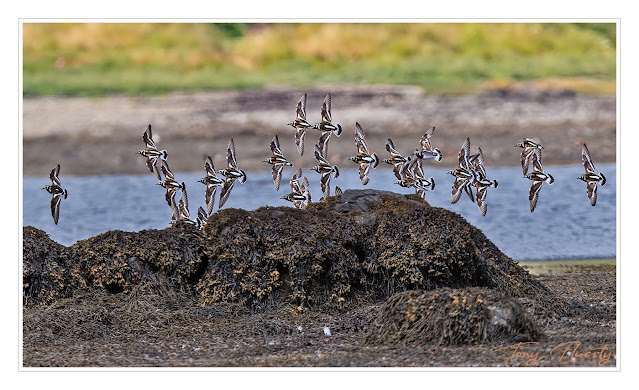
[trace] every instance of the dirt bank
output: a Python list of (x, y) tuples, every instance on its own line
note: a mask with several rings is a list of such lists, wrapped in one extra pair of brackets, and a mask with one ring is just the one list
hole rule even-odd
[[(422, 134), (431, 126), (437, 126), (432, 143), (444, 153), (443, 166), (454, 166), (459, 148), (466, 137), (470, 137), (473, 145), (482, 147), (487, 165), (519, 165), (518, 149), (513, 146), (522, 136), (540, 139), (545, 147), (544, 162), (548, 164), (581, 163), (581, 150), (576, 142), (586, 141), (596, 162), (614, 162), (616, 155), (616, 106), (614, 98), (582, 96), (568, 90), (506, 89), (488, 91), (478, 95), (446, 97), (426, 94), (421, 89), (411, 87), (355, 86), (328, 86), (321, 89), (304, 89), (280, 87), (255, 90), (211, 92), (187, 95), (178, 93), (163, 97), (49, 98), (25, 98), (24, 103), (24, 175), (46, 175), (52, 166), (61, 162), (65, 173), (75, 175), (133, 173), (146, 174), (146, 169), (141, 157), (133, 154), (143, 146), (141, 136), (148, 123), (152, 124), (157, 144), (168, 151), (172, 170), (180, 171), (198, 171), (203, 169), (203, 157), (211, 154), (217, 167), (225, 164), (225, 151), (229, 138), (234, 137), (239, 165), (246, 170), (269, 169), (261, 160), (269, 156), (269, 141), (278, 133), (284, 155), (299, 167), (315, 165), (312, 152), (300, 157), (295, 148), (293, 129), (285, 124), (294, 118), (296, 104), (303, 93), (308, 93), (307, 118), (312, 124), (319, 121), (321, 104), (326, 92), (332, 92), (332, 118), (344, 127), (344, 136), (331, 139), (329, 154), (332, 164), (348, 164), (347, 158), (356, 153), (353, 137), (356, 120), (365, 128), (369, 147), (384, 156), (386, 138), (391, 138), (401, 153), (408, 154), (415, 149)], [(311, 147), (317, 140), (317, 135), (311, 131), (305, 140)]]

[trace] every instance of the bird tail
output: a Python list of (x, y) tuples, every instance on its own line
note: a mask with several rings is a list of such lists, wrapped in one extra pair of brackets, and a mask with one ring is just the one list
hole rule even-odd
[(379, 159), (376, 153), (373, 153), (372, 156), (374, 160), (372, 166), (374, 168), (376, 168), (377, 167), (379, 163)]
[(334, 178), (337, 178), (339, 175), (339, 170), (337, 166), (335, 166), (337, 165), (333, 166), (334, 172)]
[(340, 136), (342, 132), (342, 128), (340, 124), (336, 124), (337, 129), (334, 132), (335, 135), (339, 137)]
[(603, 172), (602, 174), (600, 171), (599, 176), (601, 176), (602, 180), (601, 181), (601, 185), (604, 186), (606, 182), (606, 179), (604, 175), (603, 176)]

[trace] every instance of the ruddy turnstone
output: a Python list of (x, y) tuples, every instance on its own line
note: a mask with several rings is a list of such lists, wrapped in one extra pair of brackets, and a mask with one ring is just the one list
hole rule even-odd
[(217, 187), (224, 184), (224, 180), (217, 177), (214, 166), (212, 158), (209, 156), (207, 156), (204, 166), (206, 174), (207, 176), (197, 181), (206, 185), (205, 200), (208, 214), (212, 214), (214, 206)]
[(274, 184), (277, 192), (279, 189), (283, 170), (284, 166), (293, 166), (283, 155), (280, 148), (279, 140), (276, 134), (271, 142), (270, 147), (273, 155), (269, 158), (264, 160), (263, 161), (273, 165), (272, 170), (272, 175)]
[(339, 176), (339, 170), (336, 164), (332, 166), (326, 159), (318, 145), (315, 145), (314, 152), (315, 157), (319, 164), (311, 169), (322, 175), (321, 176), (321, 184), (322, 192), (325, 199), (330, 195), (330, 181), (331, 173), (335, 179)]
[(322, 105), (321, 112), (322, 121), (318, 124), (314, 124), (312, 128), (319, 130), (323, 132), (330, 132), (334, 134), (339, 137), (342, 132), (342, 128), (340, 124), (332, 124), (331, 105), (331, 95), (332, 94), (328, 93), (325, 98)]
[(183, 181), (181, 184), (182, 189), (181, 190), (181, 195), (178, 206), (178, 221), (179, 221), (191, 224), (195, 224), (196, 222), (190, 219), (190, 216), (188, 202), (188, 197), (185, 184)]
[(302, 176), (302, 170), (300, 167), (291, 178), (290, 183), (291, 193), (285, 195), (280, 198), (292, 202), (295, 208), (306, 208), (311, 201), (310, 191), (308, 190), (309, 184), (308, 180), (305, 176), (300, 184), (299, 180)]
[(246, 180), (246, 173), (242, 170), (238, 168), (236, 158), (234, 143), (232, 137), (227, 148), (227, 155), (228, 167), (225, 169), (218, 172), (225, 177), (225, 182), (221, 190), (219, 204), (218, 208), (221, 208), (228, 198), (236, 180), (239, 179), (240, 183), (244, 183)]
[(139, 154), (143, 156), (147, 157), (146, 163), (148, 168), (155, 176), (159, 180), (161, 179), (159, 169), (157, 165), (158, 159), (166, 161), (168, 154), (166, 150), (158, 150), (152, 137), (152, 129), (150, 123), (142, 136), (142, 140), (146, 143), (146, 148), (137, 152)]
[(174, 175), (170, 169), (166, 161), (162, 161), (161, 170), (165, 178), (165, 179), (158, 182), (157, 185), (159, 185), (166, 189), (165, 199), (166, 199), (168, 205), (171, 207), (171, 197), (174, 196), (175, 191), (182, 188), (182, 185), (175, 180)]
[(358, 151), (357, 155), (349, 158), (349, 160), (359, 164), (359, 173), (361, 184), (366, 185), (369, 181), (368, 174), (371, 167), (376, 168), (379, 163), (379, 159), (376, 153), (370, 154), (369, 150), (365, 141), (365, 134), (360, 124), (356, 122), (356, 131), (355, 140)]
[(578, 180), (579, 179), (583, 181), (587, 184), (587, 194), (589, 199), (592, 206), (596, 206), (597, 196), (597, 184), (600, 180), (602, 186), (604, 186), (606, 182), (606, 179), (603, 173), (596, 174), (594, 165), (589, 151), (585, 143), (583, 143), (582, 148), (582, 160), (585, 170), (585, 174), (578, 176)]
[(460, 199), (462, 192), (466, 192), (472, 202), (475, 202), (471, 186), (473, 186), (476, 179), (476, 174), (472, 168), (470, 160), (470, 141), (468, 137), (463, 144), (458, 155), (458, 166), (455, 170), (451, 170), (447, 172), (455, 177), (455, 180), (452, 187), (451, 196), (451, 203), (454, 204)]
[(433, 177), (428, 178), (430, 179), (425, 179), (421, 159), (415, 159), (409, 164), (413, 164), (412, 170), (413, 176), (413, 185), (416, 190), (416, 194), (425, 200), (426, 191), (430, 190), (434, 190), (435, 186), (435, 182)]
[(52, 170), (49, 177), (52, 183), (51, 185), (46, 185), (42, 188), (52, 195), (51, 204), (51, 210), (53, 219), (55, 224), (58, 225), (59, 215), (60, 206), (62, 198), (67, 199), (68, 194), (67, 190), (61, 187), (61, 182), (59, 178), (60, 164), (57, 164)]
[(306, 130), (314, 126), (306, 121), (306, 106), (307, 94), (305, 93), (300, 99), (297, 105), (296, 112), (296, 119), (288, 123), (288, 124), (296, 129), (295, 142), (300, 155), (303, 155), (304, 149), (304, 141), (305, 135)]
[(208, 220), (209, 215), (207, 213), (201, 206), (198, 209), (198, 215), (196, 221), (197, 227), (200, 228), (204, 228)]
[(554, 178), (549, 174), (543, 173), (543, 166), (541, 160), (541, 149), (535, 149), (532, 155), (531, 161), (532, 165), (532, 172), (523, 176), (533, 181), (532, 182), (529, 192), (530, 213), (532, 213), (536, 206), (538, 199), (540, 190), (544, 181), (551, 185), (554, 181)]
[(430, 140), (435, 130), (435, 126), (429, 128), (426, 132), (422, 137), (420, 141), (420, 149), (417, 149), (414, 153), (418, 158), (423, 159), (434, 159), (439, 162), (443, 157), (441, 151), (437, 148), (433, 148)]
[(471, 167), (475, 175), (475, 179), (472, 183), (476, 188), (476, 203), (483, 216), (485, 216), (487, 211), (487, 204), (485, 201), (487, 194), (487, 189), (490, 187), (498, 188), (498, 184), (497, 180), (488, 180), (486, 176), (486, 171), (484, 165), (483, 153), (480, 147), (478, 149), (478, 153), (472, 156), (472, 165)]
[(384, 160), (383, 161), (389, 164), (393, 165), (393, 171), (398, 180), (402, 179), (400, 172), (404, 163), (406, 163), (411, 157), (406, 158), (402, 156), (395, 148), (392, 140), (389, 138), (385, 145), (386, 150), (390, 153), (390, 157)]
[(522, 142), (517, 143), (515, 146), (518, 147), (523, 148), (520, 158), (521, 163), (524, 176), (526, 175), (531, 162), (534, 151), (544, 149), (543, 145), (540, 144), (529, 138), (524, 138)]

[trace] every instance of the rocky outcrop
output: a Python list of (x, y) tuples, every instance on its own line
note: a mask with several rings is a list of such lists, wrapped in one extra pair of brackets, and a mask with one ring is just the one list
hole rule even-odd
[(504, 254), (477, 229), (457, 214), (442, 208), (432, 207), (414, 197), (373, 190), (347, 190), (339, 197), (329, 198), (327, 202), (313, 204), (304, 210), (282, 207), (263, 207), (254, 211), (223, 209), (212, 215), (203, 231), (189, 225), (137, 232), (111, 231), (64, 248), (49, 240), (44, 233), (29, 227), (25, 227), (25, 304), (47, 303), (84, 287), (100, 287), (111, 293), (127, 294), (136, 286), (145, 285), (191, 292), (202, 306), (220, 302), (241, 303), (251, 308), (262, 309), (273, 303), (288, 302), (303, 311), (310, 308), (337, 309), (364, 302), (382, 302), (397, 293), (409, 290), (433, 290), (439, 288), (484, 287), (508, 296), (526, 298), (552, 310), (561, 310), (553, 293)]

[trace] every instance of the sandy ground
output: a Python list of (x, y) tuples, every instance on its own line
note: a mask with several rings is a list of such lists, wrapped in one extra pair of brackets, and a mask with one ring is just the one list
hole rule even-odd
[[(428, 345), (407, 347), (398, 345), (367, 346), (364, 342), (367, 328), (379, 305), (362, 305), (339, 314), (330, 314), (314, 311), (296, 315), (294, 308), (286, 306), (263, 313), (256, 313), (235, 305), (215, 305), (203, 308), (176, 297), (174, 301), (155, 307), (152, 298), (140, 296), (124, 298), (116, 294), (101, 294), (62, 300), (50, 306), (24, 309), (23, 366), (28, 367), (124, 367), (363, 367), (608, 367), (615, 367), (616, 360), (616, 283), (614, 266), (574, 266), (570, 272), (552, 272), (539, 275), (540, 281), (559, 293), (562, 298), (582, 308), (577, 317), (553, 318), (535, 317), (543, 328), (546, 337), (535, 343), (525, 343), (446, 347)], [(141, 323), (126, 323), (127, 309), (149, 313)], [(67, 323), (83, 317), (86, 323)], [(76, 330), (72, 335), (64, 332), (65, 327)], [(328, 327), (332, 335), (324, 334), (324, 327)], [(534, 313), (534, 305), (527, 309)]]
[(293, 128), (285, 124), (294, 118), (297, 103), (303, 93), (308, 93), (307, 118), (312, 123), (319, 122), (321, 105), (326, 92), (332, 93), (332, 119), (344, 127), (343, 136), (331, 138), (329, 154), (331, 162), (343, 166), (355, 165), (346, 159), (357, 153), (353, 138), (356, 120), (365, 129), (370, 149), (385, 157), (386, 138), (392, 138), (397, 149), (404, 155), (410, 154), (427, 128), (437, 126), (432, 143), (444, 153), (443, 166), (455, 166), (458, 150), (466, 137), (470, 137), (473, 151), (480, 145), (484, 153), (486, 165), (518, 165), (520, 149), (513, 146), (523, 137), (536, 138), (544, 144), (544, 163), (549, 164), (581, 163), (580, 140), (588, 144), (595, 163), (614, 162), (616, 157), (616, 98), (582, 96), (568, 90), (540, 90), (525, 87), (487, 91), (477, 95), (450, 97), (429, 95), (414, 87), (354, 86), (327, 86), (326, 88), (301, 90), (297, 88), (276, 87), (255, 90), (176, 94), (160, 97), (141, 97), (69, 98), (63, 97), (25, 98), (23, 108), (23, 174), (46, 176), (54, 164), (61, 163), (63, 175), (115, 174), (148, 174), (143, 158), (135, 153), (144, 146), (141, 137), (148, 123), (152, 125), (154, 137), (159, 147), (168, 151), (171, 168), (175, 171), (202, 171), (205, 155), (213, 155), (216, 168), (225, 166), (226, 147), (230, 138), (234, 138), (239, 166), (248, 171), (270, 169), (262, 160), (270, 156), (269, 142), (278, 133), (284, 155), (297, 166), (312, 167), (315, 163), (312, 152), (319, 133), (311, 130), (306, 138), (305, 154), (301, 157), (295, 148)]

